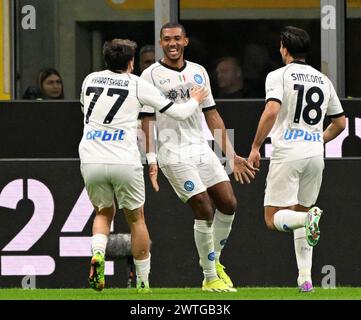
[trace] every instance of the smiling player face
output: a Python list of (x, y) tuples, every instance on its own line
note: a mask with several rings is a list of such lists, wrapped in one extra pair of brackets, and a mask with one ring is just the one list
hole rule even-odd
[(163, 29), (161, 38), (159, 42), (162, 49), (164, 53), (164, 63), (175, 66), (179, 63), (183, 63), (184, 48), (188, 45), (189, 40), (184, 33), (181, 28), (169, 28)]

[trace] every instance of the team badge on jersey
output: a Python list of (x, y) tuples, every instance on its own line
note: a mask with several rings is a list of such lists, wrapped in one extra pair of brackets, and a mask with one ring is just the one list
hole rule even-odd
[(203, 83), (203, 79), (201, 75), (197, 74), (195, 76), (194, 74), (194, 79), (197, 84), (202, 84)]
[(194, 190), (194, 184), (193, 182), (188, 180), (188, 182), (187, 180), (184, 184), (184, 188), (185, 190), (190, 192)]

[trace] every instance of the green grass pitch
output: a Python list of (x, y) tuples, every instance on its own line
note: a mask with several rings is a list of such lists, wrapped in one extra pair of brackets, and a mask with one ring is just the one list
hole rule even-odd
[(299, 293), (296, 288), (277, 288), (273, 287), (265, 288), (252, 287), (248, 288), (238, 288), (238, 292), (234, 293), (207, 293), (203, 292), (198, 288), (153, 288), (151, 294), (138, 294), (135, 289), (117, 289), (113, 288), (105, 289), (101, 292), (97, 292), (90, 289), (35, 289), (31, 290), (27, 289), (0, 289), (0, 300), (361, 300), (361, 288), (349, 287), (339, 287), (335, 289), (329, 289), (315, 288), (315, 292), (311, 293)]

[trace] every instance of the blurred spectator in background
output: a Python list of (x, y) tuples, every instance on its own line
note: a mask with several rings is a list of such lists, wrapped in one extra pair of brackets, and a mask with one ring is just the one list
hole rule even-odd
[(220, 59), (217, 64), (216, 68), (217, 86), (218, 84), (217, 94), (217, 98), (224, 99), (231, 99), (246, 98), (247, 95), (244, 89), (243, 76), (239, 60), (234, 57), (228, 56)]
[(243, 68), (244, 80), (246, 89), (250, 98), (265, 98), (265, 90), (264, 85), (267, 74), (272, 71), (280, 67), (273, 62), (270, 58), (268, 49), (264, 46), (258, 44), (252, 43), (245, 47), (243, 63), (242, 70)]
[(140, 74), (147, 68), (155, 62), (155, 49), (154, 45), (145, 45), (140, 49), (139, 56), (139, 74)]
[(52, 68), (43, 68), (39, 73), (37, 79), (37, 86), (29, 86), (26, 90), (23, 96), (23, 99), (36, 100), (64, 99), (63, 81), (58, 71)]

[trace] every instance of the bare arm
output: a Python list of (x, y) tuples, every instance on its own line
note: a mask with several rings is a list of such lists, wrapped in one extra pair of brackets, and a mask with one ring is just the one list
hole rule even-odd
[(331, 122), (329, 126), (326, 129), (323, 134), (323, 138), (325, 144), (326, 143), (334, 139), (335, 138), (345, 129), (346, 125), (346, 119), (344, 115), (343, 116), (336, 118), (331, 118)]
[(149, 166), (149, 174), (152, 185), (155, 192), (159, 192), (159, 186), (157, 181), (158, 169), (156, 157), (156, 151), (154, 131), (156, 118), (155, 116), (146, 116), (142, 118), (142, 129), (144, 134), (145, 140), (145, 146), (148, 164)]
[(205, 112), (205, 118), (208, 126), (212, 133), (215, 140), (220, 147), (222, 151), (230, 161), (231, 166), (234, 174), (235, 179), (243, 184), (243, 180), (250, 184), (250, 179), (254, 179), (256, 169), (251, 165), (243, 158), (237, 155), (234, 149), (232, 144), (229, 139), (224, 123), (217, 110), (214, 109), (209, 111)]
[(142, 118), (142, 129), (144, 133), (145, 139), (146, 145), (145, 143), (146, 149), (146, 153), (150, 153), (151, 152), (155, 153), (156, 152), (155, 141), (154, 130), (156, 118), (155, 115), (151, 115), (153, 116), (146, 116)]
[(270, 132), (274, 125), (281, 106), (278, 102), (272, 100), (268, 102), (262, 115), (260, 119), (255, 137), (252, 145), (252, 149), (248, 159), (249, 162), (256, 167), (260, 167), (260, 154), (259, 150), (263, 143), (266, 138)]
[(224, 123), (221, 117), (216, 109), (214, 109), (204, 113), (207, 124), (215, 140), (220, 147), (222, 151), (226, 156), (227, 158), (231, 159), (235, 156), (235, 152), (232, 144), (229, 139)]

